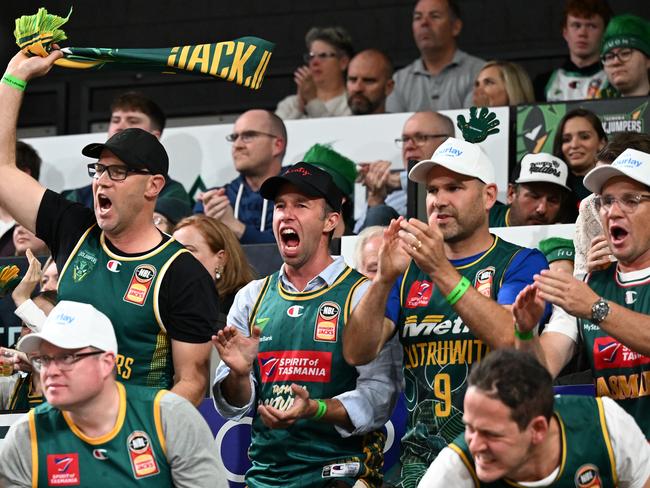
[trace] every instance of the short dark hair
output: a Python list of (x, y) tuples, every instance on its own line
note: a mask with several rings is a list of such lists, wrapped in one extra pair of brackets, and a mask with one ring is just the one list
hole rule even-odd
[(532, 354), (510, 348), (505, 348), (490, 352), (481, 362), (474, 366), (468, 380), (468, 385), (478, 389), (487, 396), (502, 402), (511, 409), (511, 419), (518, 424), (519, 430), (524, 430), (533, 418), (542, 415), (549, 421), (553, 413), (554, 397), (551, 375), (538, 361)]
[(601, 151), (597, 155), (598, 160), (603, 163), (610, 164), (623, 152), (627, 149), (633, 149), (650, 154), (650, 135), (632, 132), (623, 132), (614, 134), (611, 139)]
[[(458, 0), (447, 0), (447, 4), (452, 18), (452, 20), (462, 20), (460, 6)], [(418, 4), (420, 0), (416, 0), (413, 5), (413, 9)]]
[(307, 33), (305, 37), (306, 48), (309, 50), (312, 43), (317, 40), (325, 42), (331, 45), (346, 55), (351, 59), (354, 55), (354, 50), (351, 37), (347, 30), (340, 26), (335, 26), (331, 27), (312, 27)]
[(150, 118), (153, 129), (163, 132), (166, 122), (166, 117), (159, 105), (152, 100), (141, 93), (136, 91), (129, 91), (116, 96), (113, 100), (110, 107), (111, 113), (117, 110), (131, 110), (140, 112), (146, 115)]
[(595, 15), (599, 16), (603, 19), (604, 27), (606, 27), (613, 13), (606, 0), (567, 0), (564, 9), (562, 26), (565, 27), (567, 22), (568, 16), (570, 15), (582, 18), (589, 18)]
[(583, 108), (577, 108), (566, 113), (558, 125), (557, 128), (553, 143), (553, 155), (565, 161), (566, 161), (565, 157), (562, 152), (562, 140), (564, 127), (567, 121), (573, 118), (580, 117), (585, 118), (592, 126), (600, 140), (607, 141), (607, 135), (604, 130), (601, 122), (599, 118), (595, 113)]
[(22, 171), (30, 174), (35, 180), (39, 180), (42, 161), (37, 151), (30, 145), (22, 141), (16, 141), (16, 166)]

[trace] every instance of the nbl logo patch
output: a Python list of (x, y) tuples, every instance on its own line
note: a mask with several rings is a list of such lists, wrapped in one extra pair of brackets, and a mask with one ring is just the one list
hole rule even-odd
[(428, 305), (432, 294), (433, 288), (432, 282), (424, 280), (425, 281), (420, 281), (416, 280), (410, 287), (405, 304), (405, 308), (414, 308), (423, 307)]
[(124, 301), (138, 305), (143, 307), (157, 272), (155, 267), (149, 264), (143, 264), (136, 267), (128, 287), (123, 298)]
[(601, 478), (599, 473), (599, 469), (595, 465), (591, 464), (586, 464), (579, 467), (575, 474), (574, 478), (575, 486), (578, 488), (599, 488), (603, 486)]
[(494, 279), (495, 271), (495, 267), (489, 267), (477, 272), (475, 277), (475, 281), (474, 285), (476, 290), (483, 295), (490, 298), (492, 294), (492, 287)]
[(127, 446), (132, 469), (135, 478), (138, 479), (155, 475), (160, 472), (156, 461), (148, 434), (142, 431), (133, 431), (127, 439)]
[(340, 307), (338, 303), (328, 301), (321, 304), (319, 308), (314, 331), (314, 341), (325, 342), (336, 342), (337, 338), (338, 322), (340, 314)]
[(48, 486), (76, 486), (80, 485), (80, 475), (78, 453), (68, 453), (66, 454), (48, 454), (46, 459), (47, 467)]

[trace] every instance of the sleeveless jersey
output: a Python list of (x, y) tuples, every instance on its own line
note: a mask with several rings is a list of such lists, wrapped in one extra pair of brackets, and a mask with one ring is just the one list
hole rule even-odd
[(100, 438), (87, 438), (66, 414), (46, 403), (29, 412), (29, 423), (32, 446), (32, 470), (38, 482), (33, 486), (77, 486), (84, 487), (121, 486), (133, 486), (172, 487), (171, 471), (165, 455), (165, 441), (160, 411), (160, 400), (166, 392), (143, 387), (126, 387), (116, 382), (120, 397), (120, 404), (117, 421), (113, 430)]
[[(312, 399), (327, 399), (356, 388), (357, 370), (346, 363), (342, 353), (342, 332), (351, 311), (353, 292), (368, 279), (347, 266), (332, 284), (313, 291), (297, 293), (287, 291), (282, 286), (277, 273), (267, 277), (252, 311), (249, 323), (262, 329), (257, 360), (253, 367), (257, 382), (256, 396), (258, 403), (272, 406), (281, 410), (288, 410), (293, 404), (294, 396), (290, 389), (291, 384), (295, 383), (307, 389)], [(253, 488), (264, 487), (320, 487), (337, 480), (352, 483), (359, 477), (371, 486), (381, 486), (384, 436), (381, 432), (343, 438), (331, 424), (303, 418), (287, 429), (270, 429), (264, 426), (259, 416), (255, 416), (252, 427), (252, 442), (248, 453), (253, 462), (246, 476), (247, 485)]]
[[(597, 396), (608, 396), (612, 398), (634, 418), (647, 438), (650, 439), (650, 358), (637, 353), (610, 336), (598, 326), (585, 319), (578, 319), (579, 329), (583, 339), (595, 380)], [(590, 274), (586, 279), (589, 285), (599, 296), (636, 312), (646, 314), (650, 313), (650, 273), (633, 281), (623, 282), (618, 272), (618, 266), (610, 266), (608, 269)]]
[[(601, 399), (584, 396), (555, 396), (555, 417), (559, 424), (561, 436), (561, 463), (558, 475), (548, 487), (559, 488), (592, 487), (613, 487), (618, 485), (616, 466)], [(513, 481), (502, 479), (487, 483), (481, 482), (477, 477), (473, 458), (465, 441), (463, 434), (448, 446), (457, 453), (474, 479), (476, 487), (504, 488), (525, 487)]]
[(489, 216), (489, 228), (498, 227), (510, 227), (509, 221), (510, 211), (510, 205), (495, 205), (490, 209)]
[(59, 300), (71, 300), (91, 304), (110, 318), (115, 329), (119, 352), (117, 359), (118, 380), (158, 388), (171, 388), (173, 384), (173, 367), (170, 342), (160, 315), (158, 296), (163, 278), (168, 268), (178, 255), (187, 251), (172, 238), (145, 255), (134, 257), (117, 255), (107, 248), (103, 232), (95, 224), (85, 232), (70, 255), (61, 272), (58, 287)]
[[(423, 272), (412, 262), (405, 273), (400, 292), (401, 311), (399, 321), (399, 337), (404, 349), (404, 374), (406, 385), (405, 391), (408, 413), (407, 431), (402, 440), (402, 482), (404, 486), (414, 486), (440, 451), (463, 431), (462, 410), (467, 378), (472, 364), (481, 360), (488, 352), (488, 347), (473, 334), (431, 281), (429, 276)], [(522, 248), (495, 237), (492, 246), (475, 261), (456, 268), (459, 273), (469, 279), (475, 288), (485, 296), (495, 299), (501, 286), (504, 274), (513, 258)]]
[(37, 394), (32, 391), (32, 372), (24, 376), (20, 376), (15, 385), (9, 401), (8, 410), (15, 411), (22, 411), (31, 409), (45, 402), (42, 394)]

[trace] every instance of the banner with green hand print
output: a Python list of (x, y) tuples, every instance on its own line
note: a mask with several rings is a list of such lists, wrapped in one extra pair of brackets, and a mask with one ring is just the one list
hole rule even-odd
[[(100, 70), (123, 70), (154, 71), (168, 73), (192, 73), (213, 76), (253, 89), (259, 89), (261, 85), (275, 44), (262, 39), (250, 36), (223, 42), (149, 49), (95, 48), (66, 47), (61, 50), (65, 57), (56, 61), (56, 65), (68, 68)], [(48, 13), (46, 9), (40, 8), (35, 15), (23, 16), (16, 20), (14, 35), (21, 50), (31, 56), (47, 56), (56, 44), (66, 39), (65, 32), (59, 28), (69, 20), (72, 8), (65, 18)]]

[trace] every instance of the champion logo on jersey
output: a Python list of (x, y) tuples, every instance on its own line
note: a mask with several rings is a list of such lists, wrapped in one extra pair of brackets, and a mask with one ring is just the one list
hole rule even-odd
[(304, 307), (299, 305), (294, 305), (288, 308), (287, 311), (287, 315), (290, 317), (294, 318), (302, 316), (303, 314)]
[(65, 454), (48, 454), (46, 460), (47, 466), (48, 486), (76, 486), (80, 484), (80, 475), (78, 453), (67, 453)]
[(117, 273), (120, 271), (119, 267), (123, 264), (119, 261), (115, 260), (109, 260), (106, 266), (108, 270), (112, 272)]
[(100, 460), (107, 460), (108, 458), (106, 449), (94, 449), (92, 452), (94, 458)]

